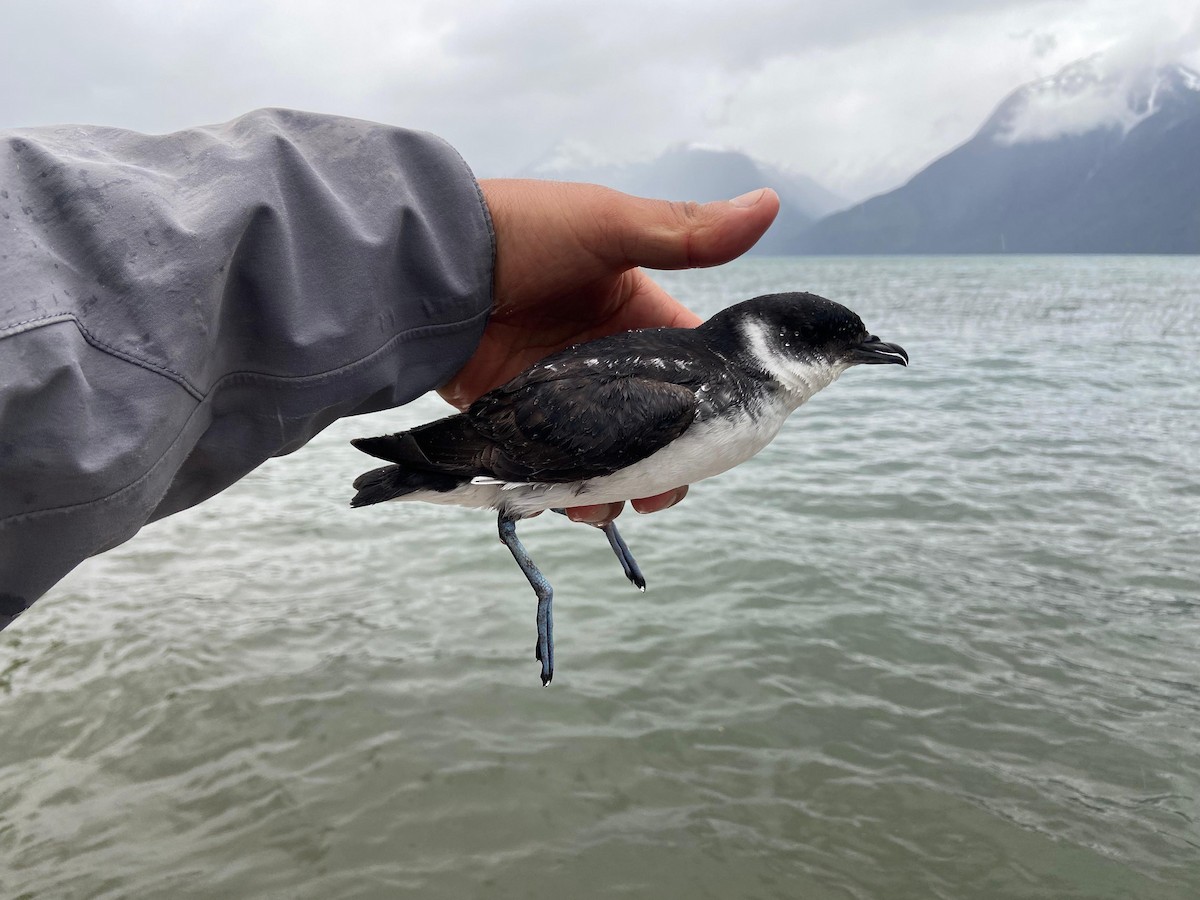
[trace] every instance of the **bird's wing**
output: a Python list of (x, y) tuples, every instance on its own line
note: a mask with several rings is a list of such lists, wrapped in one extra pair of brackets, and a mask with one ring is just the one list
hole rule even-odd
[(698, 405), (695, 392), (708, 350), (695, 329), (657, 329), (613, 335), (554, 354), (477, 400), (468, 411), (397, 434), (352, 441), (359, 450), (409, 469), (514, 482), (564, 483), (607, 475), (650, 455), (682, 434), (695, 419)]
[(693, 390), (685, 386), (650, 378), (594, 374), (514, 383), (482, 397), (467, 413), (470, 423), (493, 444), (483, 458), (490, 475), (508, 482), (563, 483), (608, 475), (645, 458), (680, 436), (694, 420), (698, 404)]

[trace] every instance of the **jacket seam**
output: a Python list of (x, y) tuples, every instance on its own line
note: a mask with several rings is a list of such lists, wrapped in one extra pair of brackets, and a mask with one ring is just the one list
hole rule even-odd
[(331, 369), (305, 374), (285, 374), (245, 370), (235, 370), (221, 375), (204, 390), (197, 388), (183, 375), (170, 368), (148, 361), (101, 341), (89, 330), (74, 313), (64, 313), (20, 321), (0, 328), (0, 340), (56, 324), (71, 322), (89, 345), (104, 353), (157, 374), (180, 385), (197, 401), (202, 401), (227, 380), (256, 380), (294, 382), (332, 377), (376, 355), (396, 343), (427, 335), (436, 336), (466, 327), (489, 315), (491, 309), (485, 309), (467, 317), (450, 322), (415, 326), (392, 335), (387, 341), (358, 358)]
[[(150, 477), (177, 445), (204, 404), (225, 381), (260, 380), (280, 386), (291, 386), (309, 380), (325, 379), (369, 363), (395, 346), (430, 333), (452, 332), (469, 325), (488, 314), (487, 309), (454, 323), (420, 326), (400, 332), (374, 350), (360, 358), (337, 368), (320, 373), (298, 376), (284, 376), (246, 371), (228, 373), (217, 380), (205, 394), (198, 397), (192, 395), (198, 402), (173, 440), (153, 464), (131, 482), (105, 495), (85, 501), (14, 514), (0, 519), (0, 528), (42, 516), (104, 504), (135, 488)], [(52, 318), (62, 321), (71, 320), (78, 322), (70, 313)]]
[(331, 369), (307, 374), (280, 374), (250, 370), (236, 370), (224, 374), (214, 381), (204, 395), (209, 395), (226, 381), (235, 380), (243, 382), (257, 380), (289, 384), (320, 380), (336, 376), (391, 348), (396, 344), (427, 336), (442, 336), (467, 327), (490, 314), (490, 309), (485, 309), (470, 316), (456, 321), (418, 326), (397, 333), (373, 350), (356, 359)]
[(17, 322), (0, 329), (0, 339), (13, 336), (47, 326), (67, 322), (73, 323), (80, 334), (88, 344), (106, 354), (159, 375), (180, 385), (196, 400), (202, 399), (204, 393), (197, 388), (183, 375), (170, 368), (147, 360), (108, 344), (92, 333), (76, 314), (67, 312)]

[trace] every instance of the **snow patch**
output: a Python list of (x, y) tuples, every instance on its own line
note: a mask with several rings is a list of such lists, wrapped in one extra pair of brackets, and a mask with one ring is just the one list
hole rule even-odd
[(1058, 138), (1085, 134), (1098, 129), (1118, 129), (1125, 134), (1158, 110), (1161, 89), (1167, 77), (1166, 70), (1154, 68), (1109, 69), (1098, 56), (1070, 65), (1053, 76), (1022, 88), (1009, 102), (1010, 108), (1007, 119), (996, 132), (995, 138), (998, 143), (1009, 145), (1053, 140)]

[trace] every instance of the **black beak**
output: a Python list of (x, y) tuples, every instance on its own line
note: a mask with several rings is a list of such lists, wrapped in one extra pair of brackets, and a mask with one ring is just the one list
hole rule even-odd
[(884, 342), (874, 335), (868, 335), (861, 343), (851, 349), (850, 358), (852, 364), (882, 364), (893, 363), (907, 366), (909, 358), (907, 353), (903, 348), (896, 344)]

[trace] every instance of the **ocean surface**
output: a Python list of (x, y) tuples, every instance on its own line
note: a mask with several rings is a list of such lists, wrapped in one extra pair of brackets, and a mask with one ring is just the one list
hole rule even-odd
[(411, 426), (447, 411), (433, 396), (391, 413), (340, 422), (296, 455), (272, 462), (212, 502), (146, 529), (132, 542), (82, 567), (0, 636), (0, 897), (7, 898), (888, 898), (1194, 898), (1200, 895), (1200, 257), (751, 259), (713, 271), (663, 274), (661, 281), (703, 314), (758, 293), (806, 288), (846, 303), (879, 335), (908, 349), (913, 367), (857, 367), (795, 414), (773, 445), (741, 468), (694, 487), (686, 503), (656, 516), (623, 515), (622, 528), (650, 583), (644, 595), (629, 586), (599, 532), (548, 514), (521, 526), (526, 545), (556, 587), (557, 669), (552, 687), (542, 689), (533, 657), (535, 599), (484, 512), (400, 504), (350, 511), (350, 481), (371, 464), (347, 440)]

